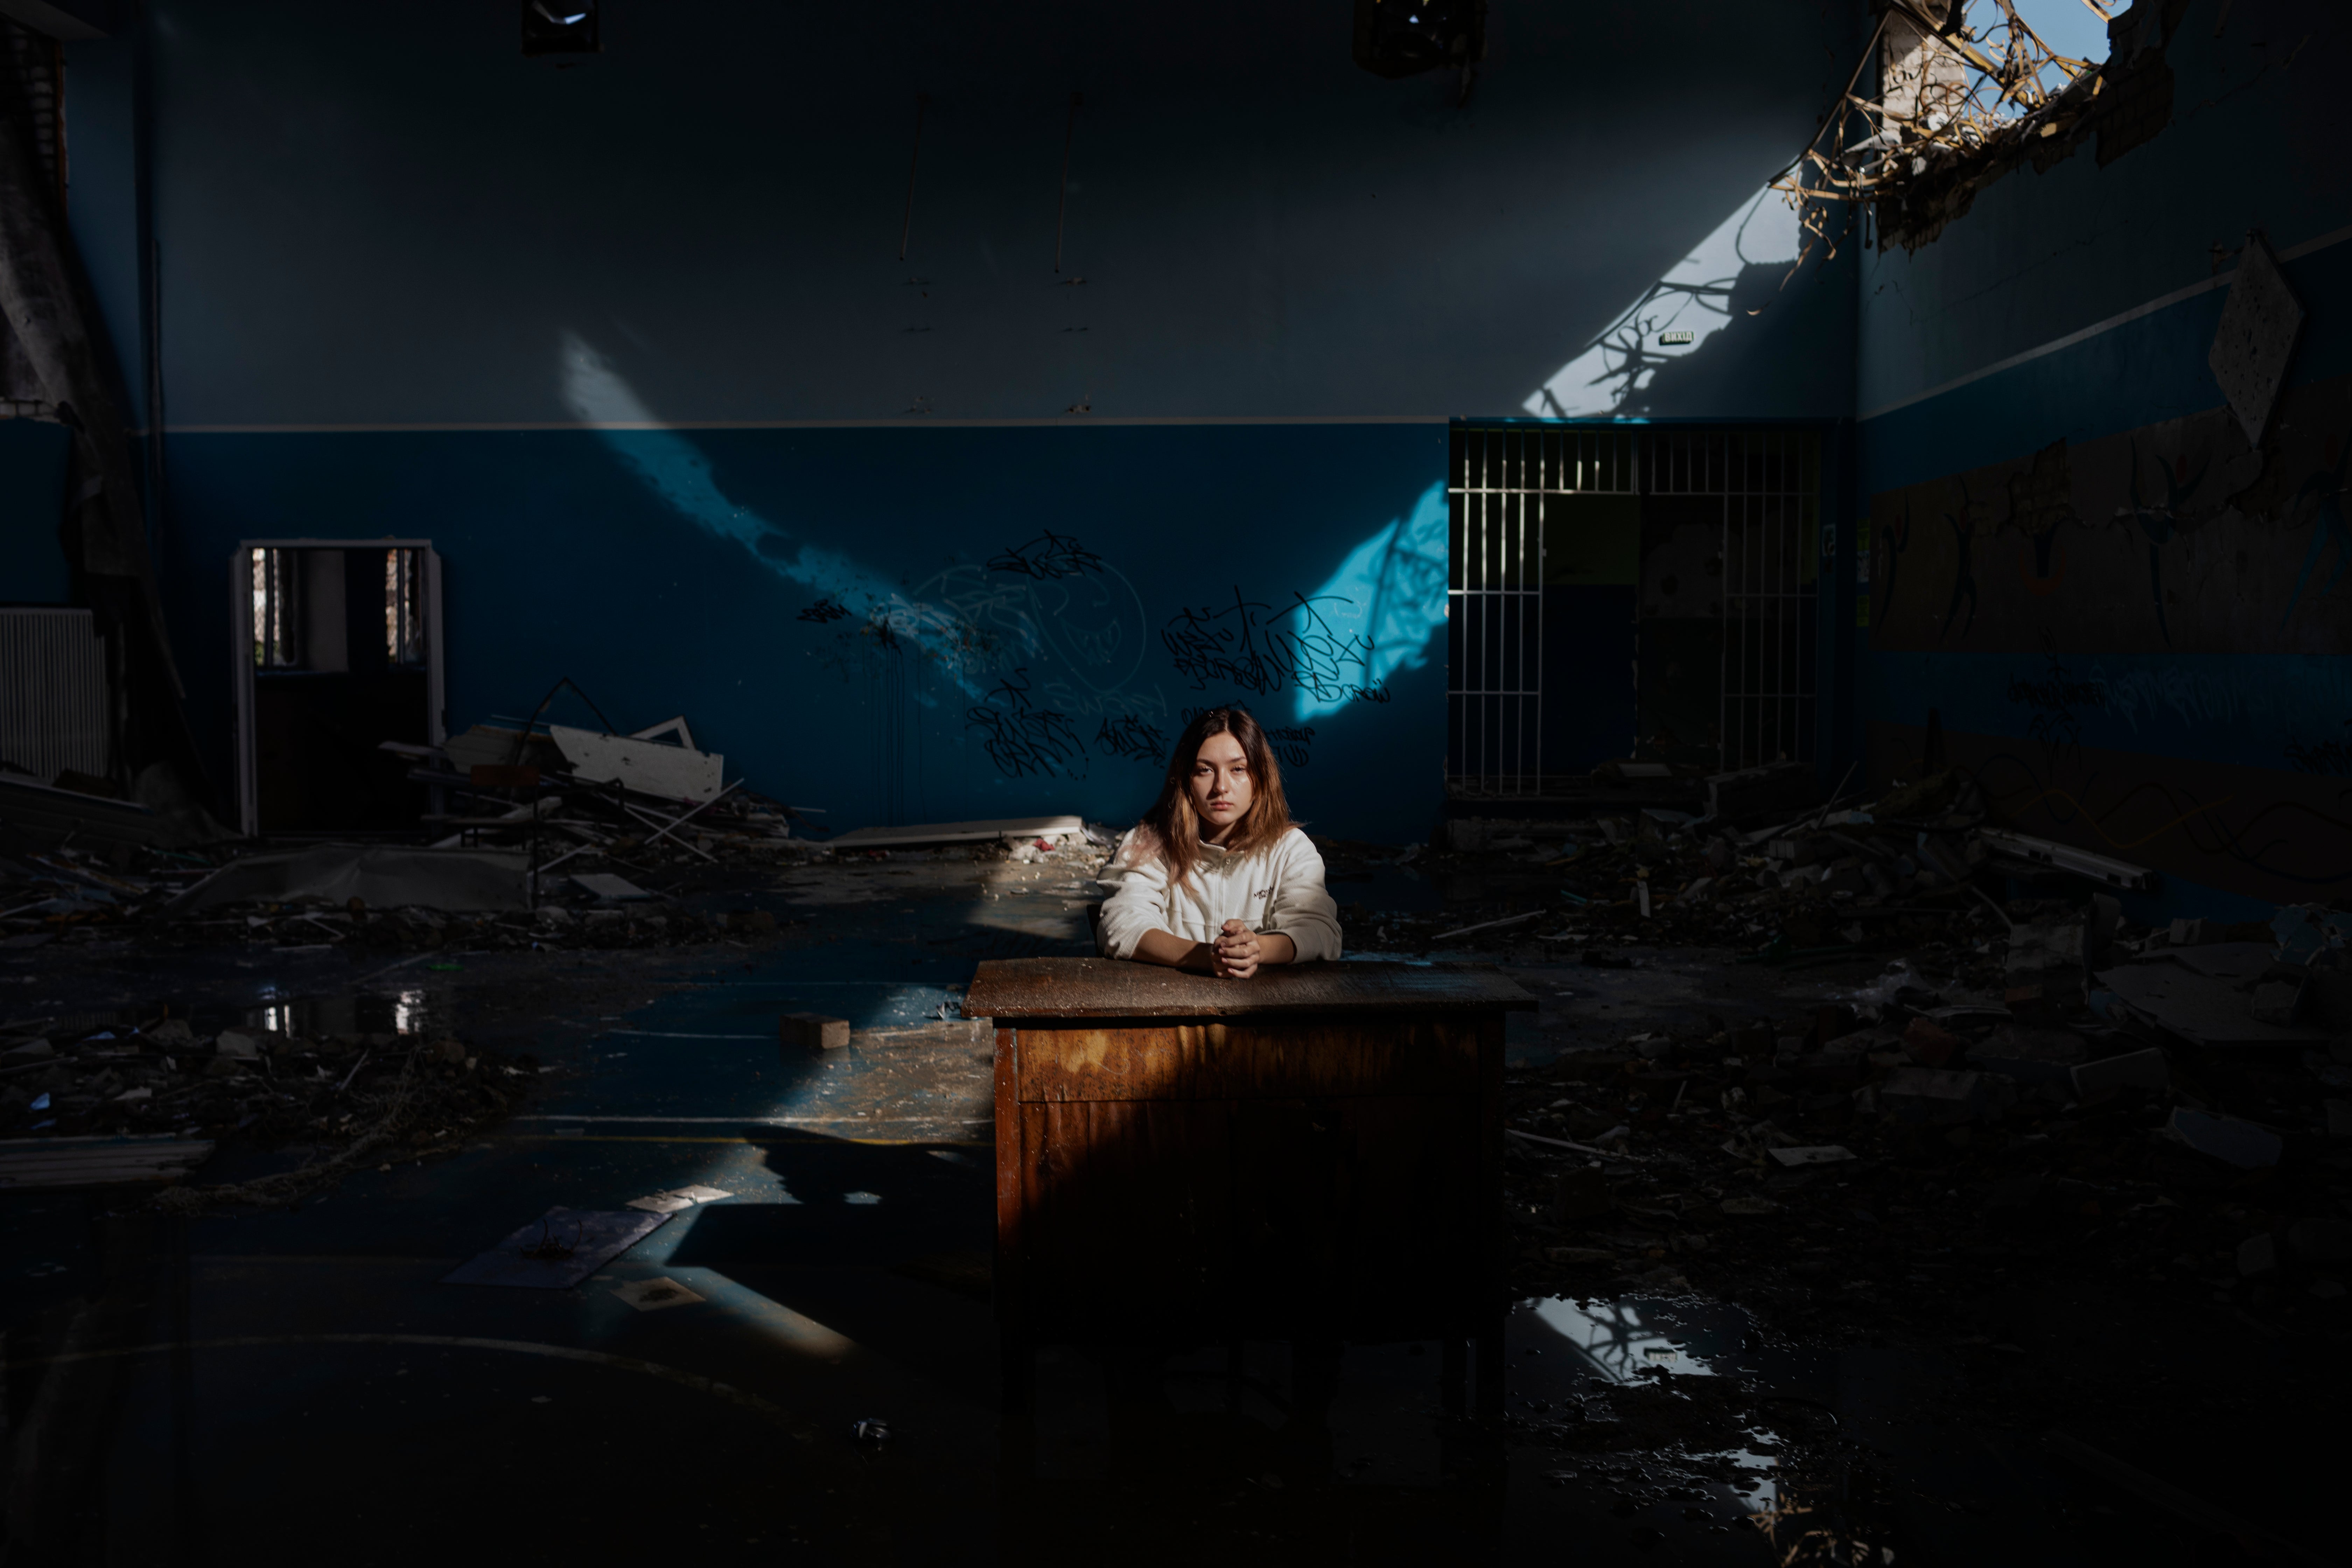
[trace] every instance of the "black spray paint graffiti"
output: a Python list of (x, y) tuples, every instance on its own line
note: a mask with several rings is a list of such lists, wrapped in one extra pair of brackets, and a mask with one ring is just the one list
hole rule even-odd
[(2080, 752), (2081, 727), (2075, 708), (2105, 709), (2108, 695), (2103, 681), (2074, 679), (2054, 651), (2046, 653), (2047, 668), (2042, 679), (2012, 679), (2006, 691), (2011, 702), (2027, 707), (2032, 713), (2026, 737), (2041, 744), (2046, 767), (2055, 768), (2065, 754)]
[(1007, 549), (988, 562), (986, 570), (1041, 579), (1066, 578), (1103, 571), (1105, 563), (1097, 553), (1087, 549), (1075, 539), (1047, 531), (1026, 543)]
[(1237, 587), (1228, 607), (1181, 610), (1165, 624), (1160, 636), (1177, 668), (1198, 690), (1215, 683), (1230, 683), (1261, 696), (1291, 686), (1326, 703), (1353, 700), (1383, 703), (1391, 700), (1386, 686), (1368, 680), (1372, 645), (1361, 637), (1334, 629), (1318, 606), (1351, 604), (1340, 598), (1311, 599), (1294, 594), (1294, 602), (1285, 608), (1244, 599)]
[[(1003, 658), (1001, 637), (941, 606), (897, 593), (869, 598), (863, 617), (835, 631), (835, 647), (822, 655), (824, 666), (847, 681), (859, 673), (872, 674), (874, 657), (885, 654), (902, 663), (910, 654), (940, 669), (969, 694), (978, 691), (977, 679)], [(798, 619), (823, 624), (850, 620), (855, 613), (830, 594), (801, 611)]]
[(1013, 671), (988, 694), (984, 701), (967, 710), (967, 725), (983, 731), (983, 744), (992, 761), (1006, 776), (1020, 777), (1036, 774), (1078, 778), (1087, 776), (1088, 754), (1066, 713), (1032, 707), (1026, 668)]
[(2326, 776), (2352, 776), (2352, 720), (2347, 720), (2347, 739), (2306, 743), (2291, 736), (2284, 743), (2284, 753), (2292, 767), (2297, 772)]
[(1149, 637), (1141, 597), (1122, 573), (1072, 538), (1048, 532), (994, 557), (984, 566), (966, 563), (950, 566), (912, 591), (919, 602), (969, 631), (964, 642), (979, 655), (961, 669), (968, 692), (979, 689), (973, 682), (1023, 663), (1060, 672), (1055, 679), (1036, 682), (1038, 690), (1053, 692), (1049, 704), (1067, 714), (1107, 716), (1127, 711), (1164, 719), (1166, 705), (1156, 690), (1135, 692), (1127, 686), (1140, 666)]
[(1157, 763), (1165, 758), (1170, 744), (1161, 731), (1136, 713), (1127, 713), (1103, 720), (1095, 740), (1096, 746), (1106, 756)]
[(1311, 755), (1310, 748), (1315, 733), (1313, 727), (1292, 727), (1283, 728), (1266, 727), (1265, 732), (1283, 765), (1296, 768), (1304, 767), (1309, 763)]
[(2142, 501), (2140, 485), (2140, 468), (2137, 442), (2131, 443), (2131, 465), (2128, 482), (2129, 506), (2117, 509), (2116, 517), (2136, 519), (2148, 542), (2149, 593), (2158, 626), (2168, 648), (2172, 643), (2165, 611), (2165, 592), (2161, 580), (2160, 549), (2177, 535), (2179, 511), (2191, 500), (2212, 466), (2208, 456), (2191, 475), (2189, 458), (2185, 453), (2168, 467), (2158, 461), (2167, 493), (2162, 503)]

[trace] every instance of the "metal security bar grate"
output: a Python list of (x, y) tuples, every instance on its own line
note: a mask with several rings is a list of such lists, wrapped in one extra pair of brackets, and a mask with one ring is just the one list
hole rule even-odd
[(1565, 497), (1633, 493), (1636, 488), (1635, 436), (1625, 431), (1458, 427), (1453, 431), (1449, 486), (1451, 531), (1448, 602), (1449, 786), (1457, 795), (1504, 796), (1540, 794), (1543, 786), (1543, 633), (1544, 540), (1548, 510)]
[[(1594, 623), (1549, 628), (1553, 639), (1578, 638), (1553, 658), (1558, 721), (1609, 706), (1609, 688), (1636, 658), (1634, 584), (1646, 552), (1672, 548), (1672, 530), (1720, 531), (1719, 590), (1702, 596), (1715, 625), (1696, 624), (1707, 667), (1720, 661), (1720, 686), (1688, 728), (1715, 733), (1685, 737), (1708, 748), (1724, 770), (1814, 756), (1820, 486), (1819, 438), (1812, 433), (1460, 426), (1451, 433), (1447, 787), (1455, 797), (1532, 797), (1582, 781), (1572, 769), (1589, 764), (1563, 754), (1546, 769), (1546, 584), (1624, 583), (1623, 644)], [(1622, 549), (1623, 565), (1594, 568), (1546, 560), (1547, 527), (1556, 553), (1574, 541), (1579, 557), (1594, 559)], [(1553, 595), (1553, 615), (1597, 601)]]
[(1651, 432), (1645, 439), (1644, 493), (1664, 496), (1721, 498), (1723, 511), (1720, 766), (1725, 772), (1775, 762), (1813, 760), (1816, 725), (1816, 646), (1820, 486), (1818, 437), (1809, 432)]

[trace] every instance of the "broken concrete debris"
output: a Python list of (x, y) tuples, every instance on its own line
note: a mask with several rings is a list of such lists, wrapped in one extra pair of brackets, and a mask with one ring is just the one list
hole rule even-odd
[(1896, 1068), (1877, 1089), (1878, 1105), (1903, 1119), (1939, 1124), (1952, 1124), (1973, 1121), (1997, 1115), (2005, 1099), (2013, 1101), (2013, 1089), (1999, 1088), (2008, 1082), (1995, 1075), (1913, 1067)]
[(802, 1050), (828, 1050), (846, 1047), (850, 1042), (851, 1026), (847, 1019), (808, 1013), (784, 1014), (780, 1022), (781, 1037), (785, 1047)]
[(503, 1241), (443, 1277), (444, 1284), (552, 1289), (571, 1289), (599, 1270), (670, 1219), (667, 1213), (579, 1211), (559, 1205), (509, 1235)]
[(643, 900), (651, 898), (651, 894), (623, 878), (611, 873), (581, 873), (571, 876), (571, 881), (600, 900), (613, 902)]
[(455, 1149), (480, 1126), (506, 1117), (536, 1066), (447, 1037), (394, 1034), (311, 1037), (250, 1026), (198, 1032), (184, 1019), (160, 1017), (145, 1023), (0, 1043), (0, 1134), (19, 1139), (33, 1164), (44, 1163), (34, 1145), (100, 1151), (74, 1158), (89, 1167), (77, 1173), (58, 1164), (50, 1176), (101, 1179), (99, 1169), (152, 1165), (158, 1181), (190, 1178), (218, 1139), (231, 1134), (282, 1168), (233, 1186), (173, 1185), (155, 1200), (173, 1213), (289, 1203), (331, 1185), (350, 1171), (394, 1154), (405, 1159)]
[[(1949, 776), (1874, 801), (1784, 822), (1665, 824), (1640, 810), (1588, 821), (1454, 823), (1410, 871), (1458, 892), (1429, 919), (1385, 914), (1364, 946), (1453, 955), (1479, 947), (1533, 961), (1568, 950), (1591, 968), (1649, 964), (1642, 949), (1732, 952), (1734, 962), (1781, 966), (1884, 961), (1886, 971), (1842, 1005), (1672, 1037), (1569, 1041), (1554, 1060), (1507, 1080), (1506, 1169), (1530, 1201), (1511, 1205), (1517, 1295), (1633, 1289), (1669, 1255), (1696, 1288), (1761, 1302), (1791, 1329), (1835, 1316), (1924, 1327), (1952, 1310), (1945, 1286), (1973, 1271), (2029, 1261), (2037, 1268), (2139, 1267), (2194, 1292), (2224, 1291), (2246, 1309), (2343, 1297), (2352, 1236), (2333, 1195), (2352, 1154), (2352, 1023), (2321, 992), (2344, 968), (2352, 916), (2314, 906), (2282, 910), (2273, 922), (2132, 921), (2108, 889), (2133, 885), (2112, 867), (2074, 873), (2032, 855), (2040, 846), (1986, 834), (1970, 785)], [(1370, 851), (1326, 850), (1335, 886), (1393, 864)], [(2271, 1236), (2268, 1267), (2241, 1274), (2240, 1245)], [(1638, 884), (1676, 893), (1639, 915)]]
[(858, 828), (828, 840), (828, 847), (841, 850), (921, 847), (954, 844), (999, 843), (1016, 847), (1031, 847), (1042, 839), (1047, 847), (1094, 837), (1085, 820), (1073, 815), (1028, 818), (997, 819)]
[(1791, 1146), (1774, 1148), (1767, 1152), (1769, 1158), (1787, 1168), (1834, 1163), (1852, 1160), (1855, 1157), (1850, 1151), (1839, 1145), (1820, 1145), (1816, 1146)]
[(728, 1191), (702, 1185), (689, 1185), (631, 1200), (624, 1206), (650, 1213), (667, 1214), (678, 1212), (704, 1204), (719, 1201), (733, 1196)]
[(2284, 1150), (2284, 1141), (2274, 1132), (2253, 1122), (2229, 1116), (2184, 1107), (2174, 1110), (2165, 1130), (2187, 1147), (2242, 1170), (2277, 1165)]
[[(1943, 1007), (1943, 996), (1914, 986), (1906, 998), (1674, 1040), (1663, 1053), (1578, 1049), (1507, 1080), (1509, 1183), (1549, 1200), (1509, 1205), (1518, 1240), (1514, 1290), (1528, 1295), (1633, 1288), (1669, 1253), (1699, 1288), (1762, 1301), (1796, 1327), (1822, 1314), (1858, 1313), (1870, 1322), (1931, 1321), (1947, 1308), (1937, 1292), (1948, 1269), (2019, 1257), (2056, 1267), (2076, 1230), (2097, 1229), (2096, 1267), (2137, 1250), (2163, 1276), (2208, 1289), (2217, 1253), (2230, 1280), (2334, 1298), (2352, 1237), (2328, 1193), (2352, 1152), (2330, 1154), (2316, 1070), (2187, 1046), (2137, 1046), (2117, 1031), (2054, 1007), (2042, 1016), (2074, 1026), (1952, 1015), (1965, 1048), (1950, 1068), (1924, 1068), (1898, 1050), (1827, 1049)], [(1830, 1221), (1822, 1266), (1768, 1229), (1811, 1215)], [(2185, 1073), (2201, 1094), (2264, 1105), (2264, 1119), (2179, 1103)], [(2240, 1243), (2270, 1231), (2285, 1239), (2263, 1270), (2238, 1272)], [(1570, 1148), (1555, 1133), (1618, 1131), (1611, 1148)], [(2086, 1036), (2135, 1046), (2069, 1063)], [(2057, 1076), (2022, 1077), (1990, 1069), (1991, 1062), (2058, 1066)], [(1739, 1228), (1709, 1229), (1707, 1214)]]
[[(701, 783), (645, 773), (630, 775), (677, 794), (633, 785), (616, 763), (612, 779), (573, 773), (563, 751), (543, 734), (479, 725), (437, 747), (388, 742), (383, 748), (407, 760), (409, 780), (435, 787), (459, 809), (426, 818), (415, 844), (286, 844), (160, 833), (94, 833), (86, 820), (0, 812), (0, 945), (134, 934), (181, 947), (226, 942), (318, 949), (605, 946), (698, 939), (719, 929), (750, 934), (777, 929), (772, 910), (732, 908), (713, 915), (677, 905), (740, 885), (743, 872), (824, 853), (792, 832), (803, 811), (730, 786), (697, 804)], [(692, 749), (681, 721), (624, 740), (626, 752), (718, 762)], [(64, 793), (96, 808), (147, 809)], [(637, 913), (611, 910), (614, 900), (657, 906)], [(664, 730), (689, 743), (668, 744)]]
[(653, 1279), (632, 1281), (616, 1286), (610, 1294), (636, 1310), (646, 1311), (702, 1303), (707, 1299), (677, 1280), (656, 1277)]
[[(639, 947), (712, 941), (758, 942), (805, 922), (775, 895), (774, 872), (828, 861), (907, 858), (1062, 865), (1090, 879), (1115, 841), (1109, 831), (1072, 816), (882, 829), (826, 842), (803, 837), (813, 808), (789, 806), (729, 784), (702, 805), (579, 775), (545, 735), (485, 724), (436, 747), (386, 742), (411, 763), (407, 777), (447, 793), (464, 811), (427, 820), (421, 844), (278, 844), (264, 839), (176, 847), (13, 836), (0, 818), (0, 948), (125, 938), (173, 947), (235, 946), (333, 952)], [(658, 738), (625, 737), (653, 751), (680, 751)]]
[(698, 804), (714, 800), (722, 787), (722, 757), (696, 750), (685, 721), (681, 716), (625, 737), (551, 724), (547, 732), (575, 777), (588, 782), (618, 784), (640, 794)]
[(248, 855), (230, 862), (163, 909), (165, 918), (190, 918), (229, 904), (310, 902), (348, 910), (354, 900), (371, 909), (423, 907), (453, 912), (521, 910), (529, 906), (526, 857), (520, 851), (425, 848), (331, 844), (298, 851)]
[(2160, 1092), (2169, 1085), (2169, 1068), (2160, 1049), (2147, 1048), (2073, 1066), (2068, 1072), (2076, 1098), (2084, 1104), (2101, 1103), (2127, 1087)]

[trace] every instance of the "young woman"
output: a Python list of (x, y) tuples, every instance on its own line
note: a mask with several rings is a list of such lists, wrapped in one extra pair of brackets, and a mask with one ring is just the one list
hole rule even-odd
[(1262, 729), (1245, 709), (1208, 709), (1189, 724), (1174, 749), (1159, 798), (1142, 822), (1125, 837), (1108, 874), (1122, 878), (1118, 892), (1104, 905), (1097, 944), (1106, 956), (1156, 963), (1236, 979), (1250, 978), (1263, 965), (1339, 958), (1342, 943), (1335, 903), (1326, 891), (1324, 865), (1307, 836), (1291, 825), (1276, 758)]

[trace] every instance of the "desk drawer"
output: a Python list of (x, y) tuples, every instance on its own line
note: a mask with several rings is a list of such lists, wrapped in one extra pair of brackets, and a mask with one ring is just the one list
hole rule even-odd
[(1018, 1032), (1018, 1100), (1024, 1103), (1423, 1096), (1446, 1098), (1476, 1094), (1480, 1023), (1475, 1017), (1408, 1017), (1388, 1020), (1166, 1023), (1113, 1027), (1022, 1027)]

